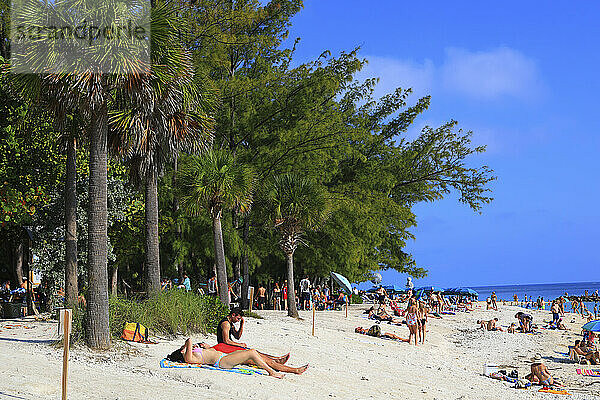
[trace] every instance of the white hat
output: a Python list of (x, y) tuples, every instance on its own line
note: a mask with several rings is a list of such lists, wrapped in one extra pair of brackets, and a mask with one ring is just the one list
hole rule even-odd
[(531, 361), (534, 363), (540, 363), (542, 361), (542, 357), (541, 354), (538, 353), (537, 352), (533, 358), (531, 358)]

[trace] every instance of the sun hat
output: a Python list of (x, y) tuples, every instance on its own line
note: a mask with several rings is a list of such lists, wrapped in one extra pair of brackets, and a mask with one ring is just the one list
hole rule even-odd
[(537, 353), (536, 353), (534, 357), (531, 358), (531, 362), (536, 363), (540, 363), (542, 360), (541, 354)]

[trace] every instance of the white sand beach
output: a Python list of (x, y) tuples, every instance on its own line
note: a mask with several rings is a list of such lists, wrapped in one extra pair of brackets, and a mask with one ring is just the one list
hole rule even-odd
[[(329, 399), (554, 399), (569, 397), (537, 392), (539, 386), (524, 390), (512, 388), (510, 384), (482, 376), (485, 362), (514, 366), (522, 377), (529, 371), (529, 358), (538, 351), (554, 376), (561, 379), (574, 399), (600, 399), (600, 378), (580, 376), (575, 371), (579, 367), (563, 355), (578, 335), (582, 320), (569, 313), (565, 319), (569, 331), (542, 330), (537, 334), (510, 334), (503, 332), (484, 332), (477, 328), (476, 320), (497, 317), (504, 328), (513, 322), (517, 307), (501, 305), (498, 312), (478, 308), (473, 312), (429, 320), (427, 340), (423, 346), (418, 346), (360, 335), (353, 332), (356, 326), (370, 327), (374, 322), (363, 317), (364, 306), (352, 306), (347, 319), (343, 311), (318, 311), (315, 337), (311, 336), (311, 312), (301, 312), (301, 321), (289, 318), (281, 311), (259, 311), (264, 319), (247, 318), (242, 340), (258, 350), (277, 355), (292, 352), (288, 364), (292, 366), (311, 365), (303, 375), (287, 375), (282, 380), (256, 375), (250, 376), (206, 369), (160, 369), (159, 361), (183, 343), (184, 337), (173, 340), (158, 339), (159, 344), (152, 345), (117, 342), (109, 352), (93, 353), (83, 347), (75, 347), (71, 352), (69, 368), (69, 399)], [(37, 321), (26, 319), (0, 321), (0, 399), (59, 399), (63, 350), (50, 345), (57, 337), (57, 323)], [(381, 323), (382, 331), (408, 337), (408, 327)], [(536, 324), (549, 319), (549, 312), (532, 311)], [(216, 343), (215, 336), (196, 335), (192, 340)]]

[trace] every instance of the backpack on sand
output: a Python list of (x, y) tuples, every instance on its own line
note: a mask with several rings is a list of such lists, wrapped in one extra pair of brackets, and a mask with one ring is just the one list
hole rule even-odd
[(121, 337), (123, 340), (136, 342), (147, 343), (153, 343), (148, 340), (149, 333), (147, 328), (139, 323), (130, 322), (124, 324), (124, 328)]

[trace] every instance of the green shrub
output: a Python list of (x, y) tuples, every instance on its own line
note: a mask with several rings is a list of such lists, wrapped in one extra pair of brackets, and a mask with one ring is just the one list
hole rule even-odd
[(205, 333), (214, 333), (219, 320), (228, 314), (228, 309), (219, 299), (211, 296), (203, 296), (181, 290), (163, 292), (146, 300), (140, 301), (127, 300), (114, 296), (110, 300), (110, 327), (112, 336), (117, 338), (121, 335), (124, 324), (128, 322), (138, 322), (150, 329), (152, 333), (174, 336), (178, 334)]
[(353, 295), (350, 300), (350, 304), (363, 304), (363, 301), (361, 297), (357, 295)]
[[(219, 320), (228, 314), (228, 308), (217, 298), (210, 296), (203, 296), (181, 290), (170, 290), (145, 300), (129, 300), (119, 297), (110, 297), (109, 302), (109, 313), (110, 333), (113, 338), (120, 338), (125, 322), (138, 322), (150, 329), (151, 333), (172, 336), (180, 334), (205, 333), (214, 333)], [(85, 309), (76, 307), (73, 311), (72, 334), (71, 343), (82, 342), (85, 337)]]

